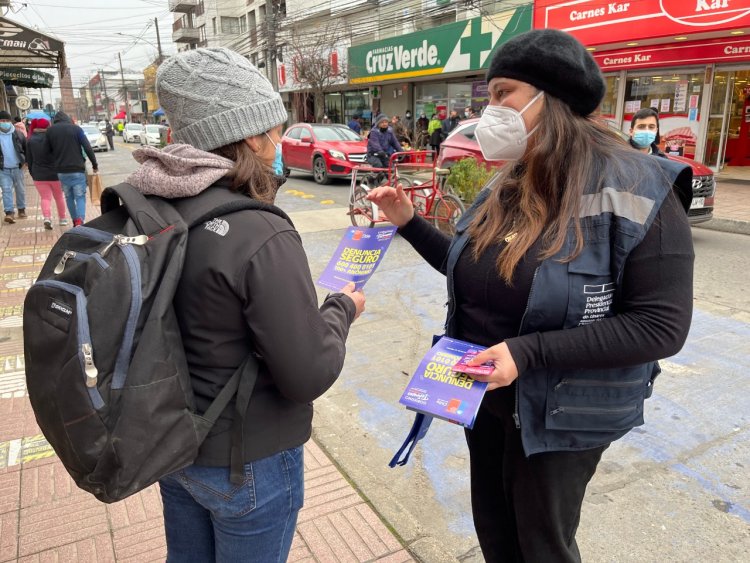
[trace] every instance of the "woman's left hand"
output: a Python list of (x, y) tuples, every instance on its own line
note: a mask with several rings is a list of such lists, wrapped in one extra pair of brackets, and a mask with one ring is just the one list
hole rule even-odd
[(518, 370), (515, 362), (506, 343), (504, 342), (491, 347), (475, 356), (469, 365), (473, 366), (477, 366), (490, 361), (494, 363), (495, 369), (490, 375), (470, 375), (475, 380), (489, 383), (487, 390), (491, 391), (500, 387), (505, 387), (510, 385), (518, 376)]

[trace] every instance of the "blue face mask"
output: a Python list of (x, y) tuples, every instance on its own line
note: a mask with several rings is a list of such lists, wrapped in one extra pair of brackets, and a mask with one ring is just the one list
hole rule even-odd
[(634, 143), (640, 148), (647, 148), (655, 141), (656, 137), (656, 132), (644, 130), (639, 130), (634, 133), (632, 138)]
[(12, 123), (7, 122), (4, 122), (0, 123), (0, 131), (7, 133), (8, 132), (14, 127)]
[[(276, 176), (283, 176), (283, 165), (282, 146), (280, 142), (275, 144), (275, 157), (271, 167), (273, 171)], [(273, 141), (268, 133), (265, 133), (269, 140), (273, 143)]]

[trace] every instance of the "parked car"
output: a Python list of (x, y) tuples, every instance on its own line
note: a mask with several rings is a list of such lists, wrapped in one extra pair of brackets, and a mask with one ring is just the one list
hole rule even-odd
[(142, 135), (144, 131), (143, 125), (135, 123), (129, 123), (125, 125), (123, 132), (123, 140), (125, 143), (136, 142), (140, 142)]
[(97, 126), (96, 126), (86, 124), (81, 126), (81, 128), (86, 136), (92, 148), (95, 152), (100, 151), (108, 152), (108, 143), (106, 138), (102, 133)]
[[(478, 118), (463, 120), (441, 144), (437, 164), (441, 168), (449, 168), (458, 161), (464, 158), (473, 157), (480, 163), (490, 166), (497, 166), (501, 163), (485, 161), (474, 135), (474, 131), (479, 120)], [(713, 214), (715, 191), (715, 176), (709, 167), (690, 159), (668, 154), (667, 158), (689, 165), (693, 172), (693, 179), (692, 184), (693, 198), (688, 214), (690, 225), (710, 220)], [(612, 126), (608, 126), (610, 130), (627, 142), (629, 138), (627, 134)]]
[(366, 163), (367, 143), (359, 135), (343, 125), (333, 124), (317, 124), (297, 123), (288, 128), (282, 138), (282, 154), (285, 166), (285, 175), (289, 169), (312, 173), (315, 181), (320, 184), (328, 184), (331, 177), (346, 177), (351, 175), (353, 167)]
[(141, 134), (140, 138), (141, 145), (157, 146), (157, 147), (161, 145), (161, 131), (167, 128), (159, 125), (150, 124), (145, 126), (143, 134)]

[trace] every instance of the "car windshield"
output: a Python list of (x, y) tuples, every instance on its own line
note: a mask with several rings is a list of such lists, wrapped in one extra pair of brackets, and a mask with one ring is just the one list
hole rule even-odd
[(352, 130), (342, 126), (336, 126), (332, 127), (328, 126), (312, 126), (314, 134), (318, 140), (327, 141), (361, 141), (361, 137)]
[(146, 132), (149, 133), (158, 133), (160, 128), (158, 125), (147, 125), (146, 128)]
[(83, 126), (82, 128), (84, 132), (87, 136), (90, 135), (100, 135), (100, 132), (98, 128), (94, 126)]
[(126, 129), (131, 130), (143, 130), (143, 126), (139, 124), (128, 124), (127, 126), (126, 124)]

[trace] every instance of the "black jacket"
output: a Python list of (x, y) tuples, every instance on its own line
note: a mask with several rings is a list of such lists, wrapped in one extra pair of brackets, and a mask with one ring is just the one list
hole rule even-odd
[[(19, 159), (19, 166), (23, 166), (26, 161), (26, 140), (14, 129), (12, 134), (13, 138), (13, 142), (17, 155)], [(4, 168), (4, 156), (2, 153), (2, 149), (0, 146), (0, 169)]]
[[(236, 369), (252, 351), (263, 357), (258, 379), (250, 400), (244, 424), (245, 462), (263, 458), (306, 442), (311, 435), (312, 401), (324, 393), (336, 380), (343, 366), (346, 339), (356, 311), (352, 300), (340, 294), (333, 294), (319, 307), (307, 260), (299, 235), (290, 222), (275, 214), (256, 210), (245, 210), (216, 218), (191, 230), (181, 280), (174, 299), (199, 413), (204, 411)], [(229, 466), (234, 402), (224, 412), (200, 450), (196, 465)], [(206, 191), (227, 188), (213, 186)]]
[(30, 174), (33, 180), (38, 181), (57, 181), (58, 178), (54, 163), (54, 159), (46, 141), (46, 130), (42, 129), (32, 134), (27, 143), (27, 162)]
[(82, 150), (86, 153), (94, 169), (98, 168), (96, 157), (85, 134), (81, 128), (73, 123), (69, 117), (62, 112), (58, 112), (53, 121), (53, 125), (47, 129), (46, 138), (47, 143), (54, 160), (55, 168), (58, 173), (86, 172), (85, 161)]

